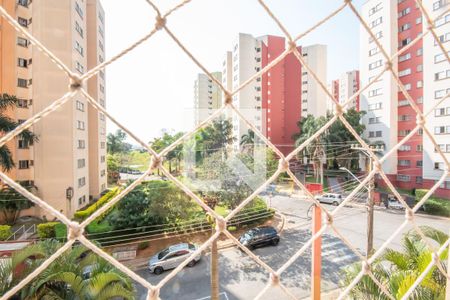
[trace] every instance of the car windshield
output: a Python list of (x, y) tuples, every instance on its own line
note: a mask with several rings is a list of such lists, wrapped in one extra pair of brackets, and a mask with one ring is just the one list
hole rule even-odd
[(252, 238), (252, 234), (248, 232), (246, 233), (244, 233), (242, 237), (244, 240), (250, 240)]
[(158, 255), (158, 259), (161, 259), (166, 256), (169, 252), (169, 248), (162, 250)]
[(189, 249), (194, 250), (196, 249), (195, 245), (191, 244), (188, 244)]

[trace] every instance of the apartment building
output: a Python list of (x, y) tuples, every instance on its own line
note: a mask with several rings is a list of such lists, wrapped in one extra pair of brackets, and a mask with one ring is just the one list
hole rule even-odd
[[(394, 62), (393, 69), (398, 72), (401, 81), (420, 110), (425, 110), (436, 102), (435, 92), (440, 96), (440, 90), (445, 90), (449, 83), (447, 79), (443, 74), (449, 69), (448, 64), (439, 55), (439, 49), (435, 44), (431, 35), (412, 46), (408, 46), (412, 41), (426, 29), (420, 10), (414, 0), (400, 0), (396, 1), (378, 0), (369, 0), (363, 5), (362, 14), (377, 38), (390, 56), (404, 47), (409, 47)], [(416, 114), (404, 95), (397, 86), (390, 73), (386, 72), (383, 76), (368, 89), (362, 93), (360, 101), (361, 110), (367, 111), (364, 121), (366, 128), (365, 137), (372, 143), (380, 142), (385, 144), (386, 148), (390, 149), (412, 131), (416, 124)], [(423, 131), (419, 130), (415, 135), (399, 148), (397, 152), (383, 164), (383, 168), (395, 185), (406, 189), (431, 187), (442, 170), (439, 170), (440, 162), (432, 145), (423, 136)], [(371, 81), (383, 70), (385, 61), (374, 41), (367, 33), (364, 28), (361, 28), (360, 42), (361, 60), (361, 82), (362, 86)], [(437, 138), (445, 145), (445, 130), (441, 133), (441, 120), (439, 113), (427, 116), (427, 125)], [(448, 7), (448, 1), (422, 1), (435, 16), (445, 11), (444, 7)], [(437, 29), (442, 37), (445, 42), (445, 36), (449, 31), (450, 16), (444, 15), (440, 21)], [(450, 196), (450, 184), (444, 183), (435, 194), (443, 196)]]
[[(307, 78), (307, 72), (303, 76), (301, 64), (293, 54), (289, 54), (266, 73), (256, 79), (244, 88), (234, 95), (233, 102), (256, 127), (273, 143), (284, 153), (290, 152), (293, 148), (294, 142), (291, 136), (298, 131), (297, 123), (303, 113), (316, 115), (320, 113), (325, 116), (326, 110), (325, 97), (320, 97), (314, 82), (309, 82), (302, 83), (302, 78)], [(227, 51), (223, 63), (222, 82), (227, 89), (235, 89), (245, 81), (270, 63), (286, 50), (286, 40), (282, 37), (270, 35), (255, 37), (249, 34), (240, 33), (233, 44), (233, 51)], [(326, 67), (323, 71), (321, 66), (326, 66), (326, 47), (319, 45), (297, 48), (303, 54), (304, 48), (309, 49), (304, 57), (322, 80), (326, 80)], [(237, 116), (233, 116), (233, 126), (234, 134), (237, 138), (234, 148), (239, 150), (240, 137), (247, 132), (248, 126), (237, 118)], [(316, 108), (320, 106), (324, 106), (323, 111)], [(302, 93), (303, 87), (307, 89), (306, 93)], [(303, 105), (302, 98), (308, 99)]]
[[(328, 84), (328, 88), (334, 98), (338, 100), (340, 104), (346, 103), (344, 102), (358, 92), (360, 87), (359, 70), (351, 70), (353, 71), (348, 71), (342, 74), (339, 79), (333, 80)], [(360, 102), (359, 100), (360, 96), (356, 96), (343, 110), (354, 109), (359, 112), (360, 108)], [(327, 111), (333, 113), (335, 112), (334, 101), (329, 98), (328, 104)]]
[[(37, 195), (68, 216), (72, 216), (76, 210), (88, 204), (89, 200), (97, 197), (106, 187), (105, 142), (105, 127), (104, 116), (92, 114), (84, 97), (79, 94), (61, 108), (37, 122), (32, 129), (40, 140), (32, 145), (24, 145), (23, 141), (14, 139), (16, 146), (11, 148), (17, 166), (9, 175), (15, 180), (34, 184), (37, 188)], [(89, 68), (104, 59), (104, 52), (100, 48), (104, 47), (104, 13), (98, 0), (71, 0), (67, 1), (49, 0), (36, 0), (32, 2), (28, 0), (2, 0), (1, 4), (16, 20), (73, 70), (82, 74)], [(19, 107), (10, 113), (17, 120), (25, 120), (46, 107), (66, 93), (69, 81), (66, 75), (48, 57), (32, 46), (28, 40), (16, 32), (5, 20), (1, 19), (0, 29), (1, 41), (0, 58), (1, 81), (0, 92), (16, 95), (19, 100)], [(105, 101), (104, 72), (103, 79), (93, 78), (85, 88), (104, 105)], [(24, 214), (34, 214), (49, 217), (46, 212), (35, 207)], [(95, 151), (94, 143), (103, 151)]]
[[(218, 85), (205, 74), (201, 73), (197, 75), (197, 78), (194, 83), (194, 116), (195, 124), (197, 125), (213, 114), (215, 110), (220, 108), (222, 105), (222, 92)], [(222, 82), (222, 72), (214, 72), (210, 74), (220, 82)]]

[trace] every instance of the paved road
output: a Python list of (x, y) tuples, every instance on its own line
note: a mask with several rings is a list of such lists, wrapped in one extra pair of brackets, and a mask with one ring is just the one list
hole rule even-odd
[[(271, 205), (285, 214), (287, 221), (279, 246), (257, 249), (253, 252), (270, 266), (276, 269), (283, 265), (311, 236), (309, 229), (311, 225), (305, 214), (311, 203), (298, 198), (285, 196), (274, 196), (271, 201)], [(250, 258), (235, 248), (220, 251), (220, 283), (221, 299), (253, 299), (265, 285), (269, 275)], [(194, 300), (207, 300), (210, 290), (210, 271), (209, 256), (205, 256), (194, 268), (186, 268), (166, 285), (161, 292), (161, 299)], [(328, 231), (324, 236), (322, 245), (323, 271), (322, 291), (330, 290), (337, 287), (344, 267), (358, 260), (357, 256), (332, 232)], [(364, 255), (366, 233), (366, 215), (364, 209), (344, 207), (335, 219), (336, 228)], [(310, 295), (310, 272), (311, 256), (308, 250), (288, 268), (282, 275), (281, 281), (299, 298), (306, 297)], [(403, 212), (397, 211), (375, 211), (375, 248), (379, 247), (398, 227), (405, 220)], [(417, 215), (416, 222), (420, 225), (428, 225), (443, 230), (448, 230), (448, 219), (435, 218), (424, 215)], [(158, 283), (168, 272), (157, 276), (144, 269), (137, 272), (153, 283)], [(287, 299), (279, 289), (268, 290), (263, 299)], [(401, 235), (395, 238), (390, 247), (400, 248)], [(138, 287), (139, 299), (145, 299), (145, 291), (142, 287)], [(330, 206), (325, 206), (331, 210), (336, 207)]]

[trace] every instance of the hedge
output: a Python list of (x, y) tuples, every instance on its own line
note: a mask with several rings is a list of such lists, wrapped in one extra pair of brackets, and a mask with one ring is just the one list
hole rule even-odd
[(49, 222), (45, 223), (42, 223), (37, 225), (37, 231), (39, 238), (44, 239), (48, 238), (52, 238), (56, 237), (56, 233), (55, 228), (58, 224), (61, 224), (58, 222)]
[(62, 223), (57, 223), (54, 228), (55, 232), (55, 237), (59, 240), (65, 240), (67, 237), (67, 229), (66, 225)]
[[(430, 197), (430, 198), (426, 200), (423, 206), (423, 207), (425, 211), (426, 212), (430, 214), (444, 216), (449, 217), (450, 215), (450, 200), (434, 197)], [(428, 191), (427, 189), (416, 189), (415, 193), (417, 202), (421, 200)]]
[(10, 237), (12, 235), (11, 226), (7, 225), (0, 225), (0, 241), (3, 241)]
[(94, 204), (91, 205), (87, 208), (86, 209), (75, 212), (74, 217), (77, 221), (82, 221), (89, 217), (91, 215), (98, 209), (110, 201), (113, 197), (117, 195), (119, 191), (119, 188), (115, 188), (110, 191), (97, 200)]

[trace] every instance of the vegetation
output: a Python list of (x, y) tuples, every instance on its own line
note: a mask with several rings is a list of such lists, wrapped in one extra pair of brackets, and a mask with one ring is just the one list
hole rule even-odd
[[(18, 104), (18, 100), (16, 96), (5, 94), (0, 94), (0, 135), (2, 136), (13, 130), (20, 125), (20, 123), (11, 118), (7, 116), (8, 109), (15, 108)], [(10, 150), (7, 145), (3, 145), (0, 149), (0, 167), (5, 171), (9, 171), (15, 167), (15, 164), (13, 160), (12, 154)], [(17, 137), (25, 145), (32, 145), (33, 143), (38, 141), (38, 137), (33, 133), (27, 129), (21, 132)]]
[(7, 239), (12, 235), (11, 226), (7, 225), (0, 225), (0, 241), (3, 241)]
[(100, 198), (93, 204), (86, 208), (86, 209), (75, 212), (74, 217), (76, 220), (81, 221), (85, 220), (88, 217), (94, 213), (94, 212), (107, 203), (112, 199), (118, 194), (120, 190), (117, 187), (108, 192)]
[[(0, 191), (0, 199), (3, 201), (0, 201), (0, 211), (6, 224), (13, 225), (16, 221), (19, 216), (21, 211), (31, 207), (35, 204), (30, 201), (25, 197), (14, 189), (4, 184)], [(34, 191), (36, 187), (25, 186), (26, 189), (30, 191)]]
[[(319, 169), (322, 161), (328, 160), (327, 166), (336, 170), (341, 166), (357, 169), (358, 160), (358, 153), (351, 149), (351, 143), (358, 143), (353, 135), (340, 120), (337, 120), (323, 133), (309, 143), (300, 154), (309, 158), (313, 165), (315, 177), (319, 178)], [(310, 138), (332, 118), (331, 115), (316, 118), (309, 114), (306, 118), (302, 118), (297, 124), (300, 132), (295, 134), (291, 137), (295, 140), (296, 146), (300, 145)], [(366, 127), (361, 122), (361, 118), (365, 115), (364, 111), (359, 112), (353, 109), (349, 109), (343, 116), (347, 121), (355, 130), (357, 134), (361, 135)], [(336, 147), (336, 143), (341, 143), (342, 147)]]
[[(15, 298), (27, 300), (38, 299), (96, 299), (100, 300), (113, 299), (134, 299), (134, 288), (131, 279), (103, 259), (97, 256), (82, 245), (76, 245), (59, 257), (17, 294)], [(12, 260), (3, 260), (0, 264), (0, 296), (6, 292), (22, 280), (63, 245), (54, 240), (47, 240), (27, 247), (13, 254)]]
[[(430, 198), (426, 200), (424, 205), (423, 206), (424, 209), (427, 213), (435, 215), (439, 215), (449, 217), (450, 215), (450, 201), (447, 199), (440, 198), (434, 197), (430, 197)], [(429, 190), (423, 189), (416, 189), (415, 192), (416, 197), (416, 201), (419, 202), (424, 196), (428, 191)]]
[(126, 142), (125, 141), (127, 137), (126, 133), (122, 130), (121, 129), (117, 129), (115, 133), (109, 133), (107, 136), (107, 150), (108, 154), (115, 154), (127, 152), (131, 150), (131, 144), (130, 144)]
[[(385, 253), (372, 265), (371, 269), (376, 278), (383, 284), (395, 299), (399, 299), (403, 297), (416, 280), (423, 272), (432, 260), (432, 253), (418, 234), (414, 232), (410, 232), (402, 238), (402, 251), (387, 249)], [(410, 299), (445, 299), (446, 278), (434, 265), (422, 281), (416, 288)], [(379, 288), (368, 275), (365, 275), (354, 288), (350, 292), (351, 299), (390, 299)], [(446, 233), (426, 226), (421, 228), (426, 236), (440, 246), (444, 244), (449, 237)], [(357, 276), (361, 269), (361, 263), (356, 263), (348, 268), (345, 272), (342, 284), (346, 286)], [(440, 256), (441, 261), (447, 261), (448, 253), (448, 248)]]
[(43, 239), (54, 238), (56, 237), (56, 233), (55, 228), (58, 224), (61, 224), (58, 222), (49, 222), (45, 223), (42, 223), (37, 225), (37, 233), (39, 237), (39, 238)]

